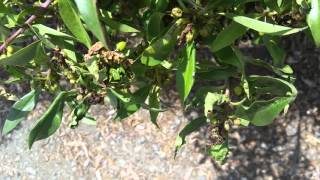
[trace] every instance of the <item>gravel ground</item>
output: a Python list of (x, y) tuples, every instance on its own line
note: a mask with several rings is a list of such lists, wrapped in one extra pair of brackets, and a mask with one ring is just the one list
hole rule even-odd
[[(267, 127), (254, 127), (234, 129), (230, 135), (232, 152), (226, 164), (222, 166), (216, 165), (211, 159), (206, 156), (202, 139), (205, 129), (188, 137), (187, 145), (183, 147), (174, 161), (173, 156), (175, 138), (180, 129), (193, 117), (197, 116), (195, 112), (185, 116), (182, 112), (178, 102), (173, 102), (177, 105), (161, 115), (159, 119), (160, 130), (156, 129), (149, 121), (148, 112), (143, 110), (136, 114), (126, 121), (116, 122), (111, 120), (115, 112), (110, 107), (96, 106), (91, 109), (98, 122), (97, 127), (82, 125), (75, 130), (68, 128), (68, 112), (66, 111), (63, 125), (55, 135), (46, 140), (35, 143), (31, 151), (27, 149), (26, 136), (33, 123), (44, 111), (48, 106), (48, 101), (43, 102), (37, 106), (36, 111), (27, 118), (17, 130), (2, 139), (0, 143), (0, 179), (155, 179), (159, 180), (180, 179), (190, 180), (233, 179), (320, 179), (320, 116), (319, 112), (320, 98), (320, 65), (319, 50), (314, 49), (309, 43), (297, 36), (292, 43), (287, 43), (286, 49), (300, 49), (289, 54), (288, 61), (295, 69), (297, 76), (298, 97), (287, 115), (279, 118), (275, 123)], [(1, 109), (1, 120), (8, 111), (10, 104), (0, 99)]]

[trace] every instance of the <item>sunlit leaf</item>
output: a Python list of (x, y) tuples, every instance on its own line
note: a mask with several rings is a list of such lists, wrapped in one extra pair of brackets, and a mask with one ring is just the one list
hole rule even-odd
[(311, 9), (307, 17), (307, 22), (310, 29), (316, 45), (319, 47), (320, 47), (320, 0), (311, 0)]
[(83, 26), (81, 22), (80, 18), (77, 13), (75, 9), (74, 8), (74, 4), (73, 6), (72, 1), (66, 0), (59, 0), (58, 2), (59, 8), (59, 12), (62, 19), (65, 24), (68, 28), (79, 40), (81, 42), (89, 48), (91, 45), (91, 41), (89, 36)]
[(102, 42), (106, 48), (109, 48), (109, 46), (106, 41), (106, 38), (104, 33), (104, 29), (103, 29), (99, 19), (99, 16), (96, 3), (98, 2), (95, 0), (75, 0), (75, 2), (79, 10), (81, 16), (86, 24), (88, 29), (96, 36), (98, 40)]
[(176, 75), (176, 84), (179, 94), (181, 101), (185, 101), (189, 94), (193, 86), (194, 82), (195, 69), (196, 57), (196, 51), (194, 42), (190, 43), (188, 43), (183, 51), (183, 55), (182, 60), (178, 68)]

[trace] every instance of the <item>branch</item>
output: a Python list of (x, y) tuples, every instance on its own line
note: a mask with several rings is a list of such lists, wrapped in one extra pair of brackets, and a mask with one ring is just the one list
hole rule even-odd
[[(16, 38), (26, 30), (26, 27), (22, 27), (20, 28), (11, 34), (4, 42), (0, 47), (0, 52), (1, 52), (5, 51), (6, 47), (12, 43)], [(34, 15), (30, 16), (24, 24), (25, 25), (30, 26), (33, 21), (37, 18), (37, 15)], [(52, 2), (54, 0), (47, 0), (43, 3), (41, 3), (40, 7), (43, 9), (47, 9)]]

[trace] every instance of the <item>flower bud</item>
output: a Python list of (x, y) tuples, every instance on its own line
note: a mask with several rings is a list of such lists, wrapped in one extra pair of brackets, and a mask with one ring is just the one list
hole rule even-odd
[(126, 42), (125, 41), (121, 41), (117, 43), (116, 46), (116, 50), (119, 51), (123, 51), (126, 47)]
[(77, 83), (76, 82), (76, 80), (74, 79), (70, 79), (70, 83), (73, 84)]
[(236, 86), (234, 89), (234, 91), (235, 95), (240, 96), (243, 92), (243, 90), (241, 86)]
[(234, 125), (239, 126), (241, 125), (241, 120), (238, 118), (233, 121)]
[(230, 126), (228, 122), (225, 122), (224, 124), (224, 128), (227, 132), (228, 131), (230, 130)]
[(12, 46), (8, 46), (7, 49), (7, 53), (13, 54), (12, 53), (14, 52), (14, 48)]
[(182, 17), (183, 12), (180, 8), (176, 7), (174, 8), (173, 8), (171, 12), (171, 16), (174, 18), (178, 18)]
[(83, 95), (79, 94), (80, 95), (77, 95), (76, 99), (77, 101), (81, 101), (83, 99)]
[(193, 33), (192, 32), (188, 32), (186, 35), (186, 41), (189, 43), (193, 41)]

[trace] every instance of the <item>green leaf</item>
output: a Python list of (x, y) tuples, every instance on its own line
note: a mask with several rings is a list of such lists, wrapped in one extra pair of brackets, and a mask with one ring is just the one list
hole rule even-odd
[(239, 106), (236, 111), (235, 115), (241, 119), (248, 121), (257, 126), (265, 126), (271, 124), (276, 117), (293, 101), (297, 95), (297, 91), (295, 87), (291, 84), (283, 80), (266, 76), (249, 76), (248, 79), (250, 85), (250, 89), (256, 94), (274, 96), (276, 96), (268, 100), (258, 100), (254, 101), (251, 105), (247, 106), (243, 105)]
[(24, 96), (11, 107), (10, 111), (6, 120), (5, 121), (2, 131), (2, 135), (8, 134), (10, 132), (22, 121), (25, 117), (26, 116), (33, 110), (37, 103), (39, 93), (35, 90), (33, 90)]
[(280, 8), (281, 4), (280, 4), (275, 0), (264, 0), (265, 3), (269, 8), (278, 12), (280, 12)]
[(75, 40), (77, 40), (72, 36), (70, 35), (56, 30), (49, 27), (45, 26), (41, 24), (36, 24), (32, 25), (32, 28), (34, 28), (38, 34), (42, 35), (40, 36), (51, 35), (56, 36), (68, 39)]
[(186, 140), (185, 140), (188, 135), (197, 130), (201, 127), (205, 125), (207, 122), (205, 117), (201, 117), (194, 120), (193, 120), (186, 125), (180, 132), (176, 139), (176, 140), (175, 147), (176, 145), (175, 151), (175, 155), (174, 155), (176, 158), (177, 153), (186, 142)]
[(88, 115), (88, 111), (90, 107), (91, 106), (87, 103), (82, 102), (82, 103), (77, 104), (73, 109), (72, 115), (72, 119), (71, 128), (74, 128), (78, 126), (80, 121), (83, 121), (81, 120), (91, 117)]
[(157, 11), (161, 12), (167, 10), (168, 4), (169, 6), (169, 0), (156, 0), (154, 1), (156, 10)]
[[(149, 104), (150, 108), (152, 108), (159, 109), (160, 107), (160, 98), (159, 100), (160, 87), (156, 86), (154, 86), (151, 91), (149, 95)], [(151, 121), (158, 129), (159, 127), (159, 125), (157, 123), (157, 119), (159, 112), (154, 111), (150, 110), (149, 110)]]
[(208, 92), (205, 98), (204, 108), (204, 112), (206, 117), (208, 116), (208, 112), (211, 112), (213, 108), (213, 106), (217, 106), (221, 105), (227, 101), (228, 101), (228, 97), (223, 94), (219, 93), (216, 93)]
[(307, 22), (312, 34), (314, 40), (317, 47), (320, 47), (320, 0), (311, 0), (311, 9), (308, 15), (307, 16)]
[(103, 22), (109, 27), (114, 30), (119, 31), (117, 32), (132, 33), (137, 33), (141, 31), (139, 30), (138, 29), (131, 26), (118, 21), (114, 20), (109, 17), (107, 13), (105, 13), (105, 15), (102, 19)]
[(142, 64), (144, 64), (148, 66), (155, 66), (161, 64), (161, 62), (167, 58), (168, 58), (169, 54), (172, 53), (177, 42), (179, 33), (182, 31), (182, 26), (184, 23), (184, 19), (180, 19), (175, 22), (165, 34), (159, 38), (158, 38), (151, 42), (151, 44), (146, 48), (142, 54), (141, 59)]
[(60, 92), (48, 109), (39, 120), (35, 124), (30, 132), (28, 139), (28, 145), (30, 150), (34, 142), (43, 139), (47, 138), (56, 132), (56, 131), (60, 126), (62, 119), (63, 110), (65, 99), (68, 94), (67, 92)]
[(233, 19), (236, 22), (256, 31), (271, 35), (275, 35), (282, 36), (288, 35), (300, 32), (306, 29), (307, 27), (298, 28), (294, 28), (278, 25), (269, 23), (254, 19), (245, 16), (241, 16), (227, 15), (228, 17)]
[(12, 55), (12, 56), (1, 59), (0, 60), (0, 65), (4, 65), (19, 66), (23, 66), (30, 62), (35, 56), (37, 52), (37, 50), (41, 42), (41, 40), (34, 42), (26, 47), (23, 48), (18, 51)]
[(244, 63), (239, 58), (234, 51), (234, 49), (229, 46), (227, 47), (222, 49), (216, 52), (215, 55), (216, 55), (219, 62), (226, 65), (230, 65), (232, 66), (237, 67), (240, 72), (243, 72), (244, 68)]
[(58, 2), (59, 8), (59, 12), (62, 19), (64, 23), (68, 28), (78, 39), (81, 42), (89, 48), (91, 47), (91, 40), (89, 36), (84, 28), (82, 24), (79, 16), (74, 8), (74, 6), (70, 0), (59, 0)]
[(96, 4), (98, 2), (95, 0), (75, 0), (77, 6), (81, 15), (81, 16), (86, 24), (88, 29), (96, 36), (98, 40), (102, 42), (107, 49), (109, 49), (109, 47), (106, 41), (104, 30), (101, 25), (100, 22)]
[(219, 68), (213, 69), (213, 68), (207, 71), (197, 72), (196, 74), (196, 78), (200, 80), (205, 80), (214, 81), (225, 80), (231, 77), (236, 77), (238, 74), (237, 69), (232, 67), (228, 68)]
[(279, 44), (278, 39), (274, 38), (276, 37), (265, 36), (263, 39), (265, 45), (271, 56), (273, 60), (273, 64), (275, 67), (279, 67), (279, 68), (283, 67), (286, 55), (285, 51), (277, 44)]
[(222, 144), (212, 145), (210, 149), (209, 150), (209, 155), (217, 161), (217, 162), (222, 163), (224, 162), (227, 157), (227, 156), (229, 152), (229, 150), (227, 142), (225, 142)]
[(244, 26), (235, 22), (232, 22), (229, 26), (225, 27), (217, 36), (213, 43), (212, 42), (211, 48), (213, 52), (219, 51), (219, 50), (224, 48), (234, 43), (234, 41), (243, 35), (247, 32), (247, 28)]
[(179, 65), (178, 68), (176, 75), (176, 79), (177, 87), (181, 101), (185, 101), (189, 94), (193, 86), (194, 82), (195, 69), (196, 59), (196, 50), (194, 42), (187, 44), (183, 51), (183, 56), (182, 61)]
[(122, 120), (130, 116), (139, 110), (141, 106), (139, 104), (129, 103), (125, 103), (120, 101), (118, 105), (119, 105), (119, 107), (117, 111), (117, 115), (116, 115), (115, 119), (119, 119)]
[(252, 104), (252, 105), (248, 107), (242, 106), (239, 107), (236, 112), (236, 116), (242, 119), (249, 121), (253, 124), (257, 126), (266, 126), (272, 123), (275, 118), (285, 109), (285, 107), (295, 99), (294, 97), (278, 97), (271, 100), (265, 101), (257, 101)]
[(163, 24), (162, 19), (165, 14), (164, 13), (156, 12), (151, 15), (147, 24), (147, 36), (149, 41), (150, 41), (154, 38), (158, 36), (162, 32), (163, 28)]
[(95, 57), (92, 57), (92, 58), (86, 61), (86, 65), (88, 70), (93, 77), (95, 77), (95, 80), (98, 81), (99, 81), (100, 78), (98, 77), (100, 77), (99, 72), (99, 68), (98, 61), (99, 59)]

